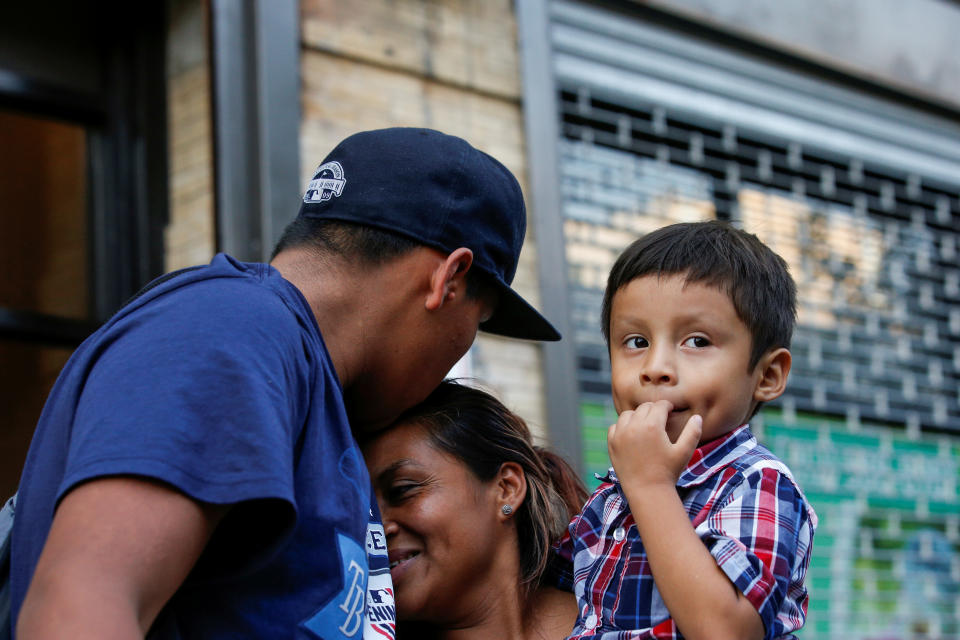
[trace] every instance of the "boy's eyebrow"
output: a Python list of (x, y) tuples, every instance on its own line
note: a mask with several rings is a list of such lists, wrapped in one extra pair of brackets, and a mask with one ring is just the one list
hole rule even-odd
[[(711, 312), (711, 307), (707, 306), (704, 308), (695, 309), (688, 311), (682, 309), (677, 311), (677, 318), (682, 322), (710, 322), (712, 317)], [(631, 324), (643, 323), (644, 319), (640, 313), (627, 310), (611, 316), (611, 329), (615, 321), (616, 322)]]
[(626, 311), (628, 312), (623, 312), (611, 314), (611, 325), (613, 325), (616, 321), (632, 323), (643, 319), (636, 313)]

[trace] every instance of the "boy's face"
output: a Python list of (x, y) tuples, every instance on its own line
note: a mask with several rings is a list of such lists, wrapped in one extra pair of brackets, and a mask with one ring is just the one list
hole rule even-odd
[(757, 367), (748, 369), (752, 340), (749, 330), (739, 318), (729, 297), (718, 288), (698, 283), (687, 283), (683, 274), (659, 277), (651, 275), (634, 279), (616, 293), (612, 303), (610, 323), (610, 342), (613, 400), (618, 413), (635, 409), (642, 403), (666, 399), (674, 405), (665, 429), (673, 442), (690, 417), (698, 413), (703, 419), (701, 442), (712, 440), (747, 422), (757, 401), (763, 358)]

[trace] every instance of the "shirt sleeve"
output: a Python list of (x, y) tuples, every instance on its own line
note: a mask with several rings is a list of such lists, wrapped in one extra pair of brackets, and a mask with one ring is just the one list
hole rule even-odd
[(88, 374), (75, 414), (64, 477), (58, 498), (82, 481), (110, 475), (126, 474), (152, 478), (171, 485), (196, 500), (220, 505), (260, 499), (279, 499), (295, 507), (293, 484), (294, 448), (300, 426), (297, 403), (303, 401), (308, 376), (295, 319), (273, 292), (241, 279), (219, 279), (191, 284), (162, 296), (114, 324)]
[(568, 528), (560, 540), (556, 542), (551, 551), (544, 582), (564, 591), (574, 592), (573, 561), (573, 542)]
[[(576, 580), (575, 561), (578, 552), (582, 552), (585, 547), (594, 547), (603, 537), (602, 517), (606, 499), (615, 486), (611, 483), (607, 482), (600, 485), (589, 498), (579, 513), (573, 517), (561, 538), (554, 544), (546, 575), (546, 582), (560, 589), (576, 593)], [(582, 571), (581, 582), (587, 575)]]
[(696, 526), (696, 530), (723, 571), (759, 612), (764, 625), (766, 638), (776, 638), (802, 627), (805, 618), (807, 595), (804, 579), (809, 560), (813, 531), (805, 499), (790, 479), (776, 469), (762, 466), (749, 472), (730, 491), (718, 508), (712, 510), (706, 519)]

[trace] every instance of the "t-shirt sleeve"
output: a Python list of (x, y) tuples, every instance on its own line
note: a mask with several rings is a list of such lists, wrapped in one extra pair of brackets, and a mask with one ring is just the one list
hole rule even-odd
[(64, 478), (57, 495), (59, 499), (76, 484), (93, 478), (114, 475), (135, 475), (166, 482), (198, 501), (225, 505), (260, 499), (279, 499), (295, 507), (293, 484), (294, 447), (302, 421), (296, 407), (304, 395), (308, 376), (297, 321), (273, 292), (238, 278), (197, 282), (167, 293), (113, 324), (88, 375), (76, 411)]
[(813, 531), (805, 499), (790, 479), (774, 468), (760, 467), (747, 473), (725, 498), (720, 508), (713, 510), (707, 518), (696, 526), (696, 530), (723, 571), (759, 612), (764, 625), (766, 638), (776, 638), (799, 628), (804, 623), (807, 595), (804, 579), (809, 561)]

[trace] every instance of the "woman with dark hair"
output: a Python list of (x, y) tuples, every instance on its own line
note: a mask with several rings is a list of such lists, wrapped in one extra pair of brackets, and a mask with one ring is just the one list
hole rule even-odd
[(492, 396), (480, 390), (445, 380), (423, 403), (404, 414), (399, 421), (363, 447), (383, 519), (395, 593), (398, 638), (420, 637), (497, 638), (564, 638), (572, 629), (577, 613), (574, 596), (541, 583), (552, 545), (588, 497), (585, 489), (562, 458), (533, 444), (527, 424)]

